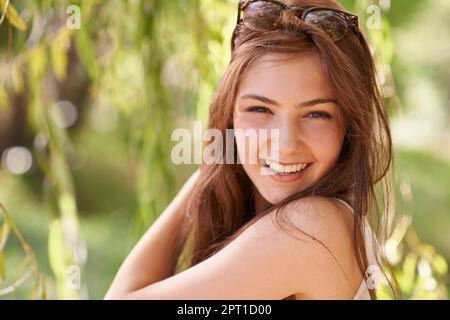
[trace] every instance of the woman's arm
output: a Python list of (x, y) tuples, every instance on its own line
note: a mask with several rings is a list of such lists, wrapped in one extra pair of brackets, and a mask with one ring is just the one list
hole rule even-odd
[(125, 293), (131, 292), (166, 278), (169, 276), (170, 253), (173, 251), (173, 245), (175, 237), (180, 230), (184, 217), (183, 213), (187, 203), (188, 198), (192, 191), (194, 185), (200, 173), (198, 169), (188, 180), (170, 204), (150, 227), (131, 252), (121, 266), (112, 284), (104, 299), (113, 299)]

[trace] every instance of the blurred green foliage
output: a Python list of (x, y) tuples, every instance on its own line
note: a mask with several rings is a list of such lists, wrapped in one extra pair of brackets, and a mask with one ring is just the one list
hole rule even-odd
[[(0, 151), (3, 168), (0, 172), (0, 200), (10, 211), (1, 230), (8, 230), (15, 220), (25, 237), (10, 234), (0, 252), (0, 291), (13, 277), (10, 271), (27, 259), (18, 254), (23, 246), (30, 255), (34, 248), (34, 281), (27, 281), (5, 298), (29, 298), (33, 289), (33, 298), (87, 299), (103, 297), (119, 265), (136, 241), (168, 203), (195, 167), (176, 167), (170, 160), (172, 130), (179, 127), (191, 128), (193, 119), (205, 119), (213, 92), (230, 58), (230, 37), (235, 24), (237, 0), (160, 0), (106, 1), (0, 0)], [(404, 296), (409, 299), (447, 298), (449, 282), (446, 258), (450, 259), (449, 217), (450, 155), (444, 152), (433, 130), (419, 137), (424, 140), (434, 138), (423, 151), (411, 151), (401, 143), (420, 140), (414, 133), (423, 128), (431, 128), (448, 134), (450, 120), (448, 88), (450, 84), (449, 64), (450, 50), (448, 40), (450, 6), (448, 1), (366, 0), (341, 0), (344, 6), (359, 15), (361, 24), (371, 41), (385, 95), (395, 119), (401, 120), (410, 115), (414, 119), (423, 119), (407, 139), (398, 139), (395, 184), (398, 220), (387, 248)], [(16, 176), (7, 167), (7, 150), (19, 145), (29, 150), (33, 161), (29, 170)], [(381, 290), (379, 298), (391, 298), (387, 291)], [(435, 248), (422, 242), (419, 238), (434, 244)]]

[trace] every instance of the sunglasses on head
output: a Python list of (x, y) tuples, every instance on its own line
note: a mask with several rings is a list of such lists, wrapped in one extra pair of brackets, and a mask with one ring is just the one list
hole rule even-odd
[[(346, 34), (349, 29), (353, 28), (357, 33), (358, 29), (358, 17), (343, 11), (336, 9), (324, 7), (302, 7), (290, 6), (275, 0), (240, 0), (238, 6), (238, 14), (237, 25), (243, 23), (247, 28), (257, 31), (270, 31), (279, 28), (278, 21), (283, 11), (288, 10), (295, 12), (296, 16), (304, 22), (319, 28), (323, 31), (335, 42), (341, 40)], [(231, 46), (234, 51), (236, 29), (233, 34)]]

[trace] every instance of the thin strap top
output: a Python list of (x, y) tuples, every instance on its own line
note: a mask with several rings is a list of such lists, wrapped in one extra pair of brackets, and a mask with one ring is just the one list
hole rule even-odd
[[(377, 257), (379, 257), (378, 243), (374, 234), (367, 220), (365, 220), (365, 226), (364, 230), (365, 234), (365, 245), (367, 253), (368, 260), (369, 266), (374, 266), (379, 267)], [(352, 300), (369, 300), (371, 299), (368, 287), (366, 281), (363, 279), (358, 290)], [(348, 203), (343, 200), (338, 198), (334, 198), (342, 203), (349, 209), (352, 214), (354, 214), (354, 210)]]

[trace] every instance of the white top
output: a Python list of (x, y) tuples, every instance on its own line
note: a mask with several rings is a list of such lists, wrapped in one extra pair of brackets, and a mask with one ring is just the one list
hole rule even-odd
[[(369, 266), (376, 265), (374, 266), (379, 266), (376, 257), (379, 257), (378, 250), (374, 250), (374, 245), (378, 248), (378, 243), (374, 234), (369, 224), (365, 218), (365, 243), (368, 259)], [(358, 290), (352, 300), (371, 300), (369, 290), (366, 283), (364, 279), (363, 279)], [(352, 214), (354, 214), (353, 208), (346, 202), (341, 199), (335, 198), (348, 207)]]

